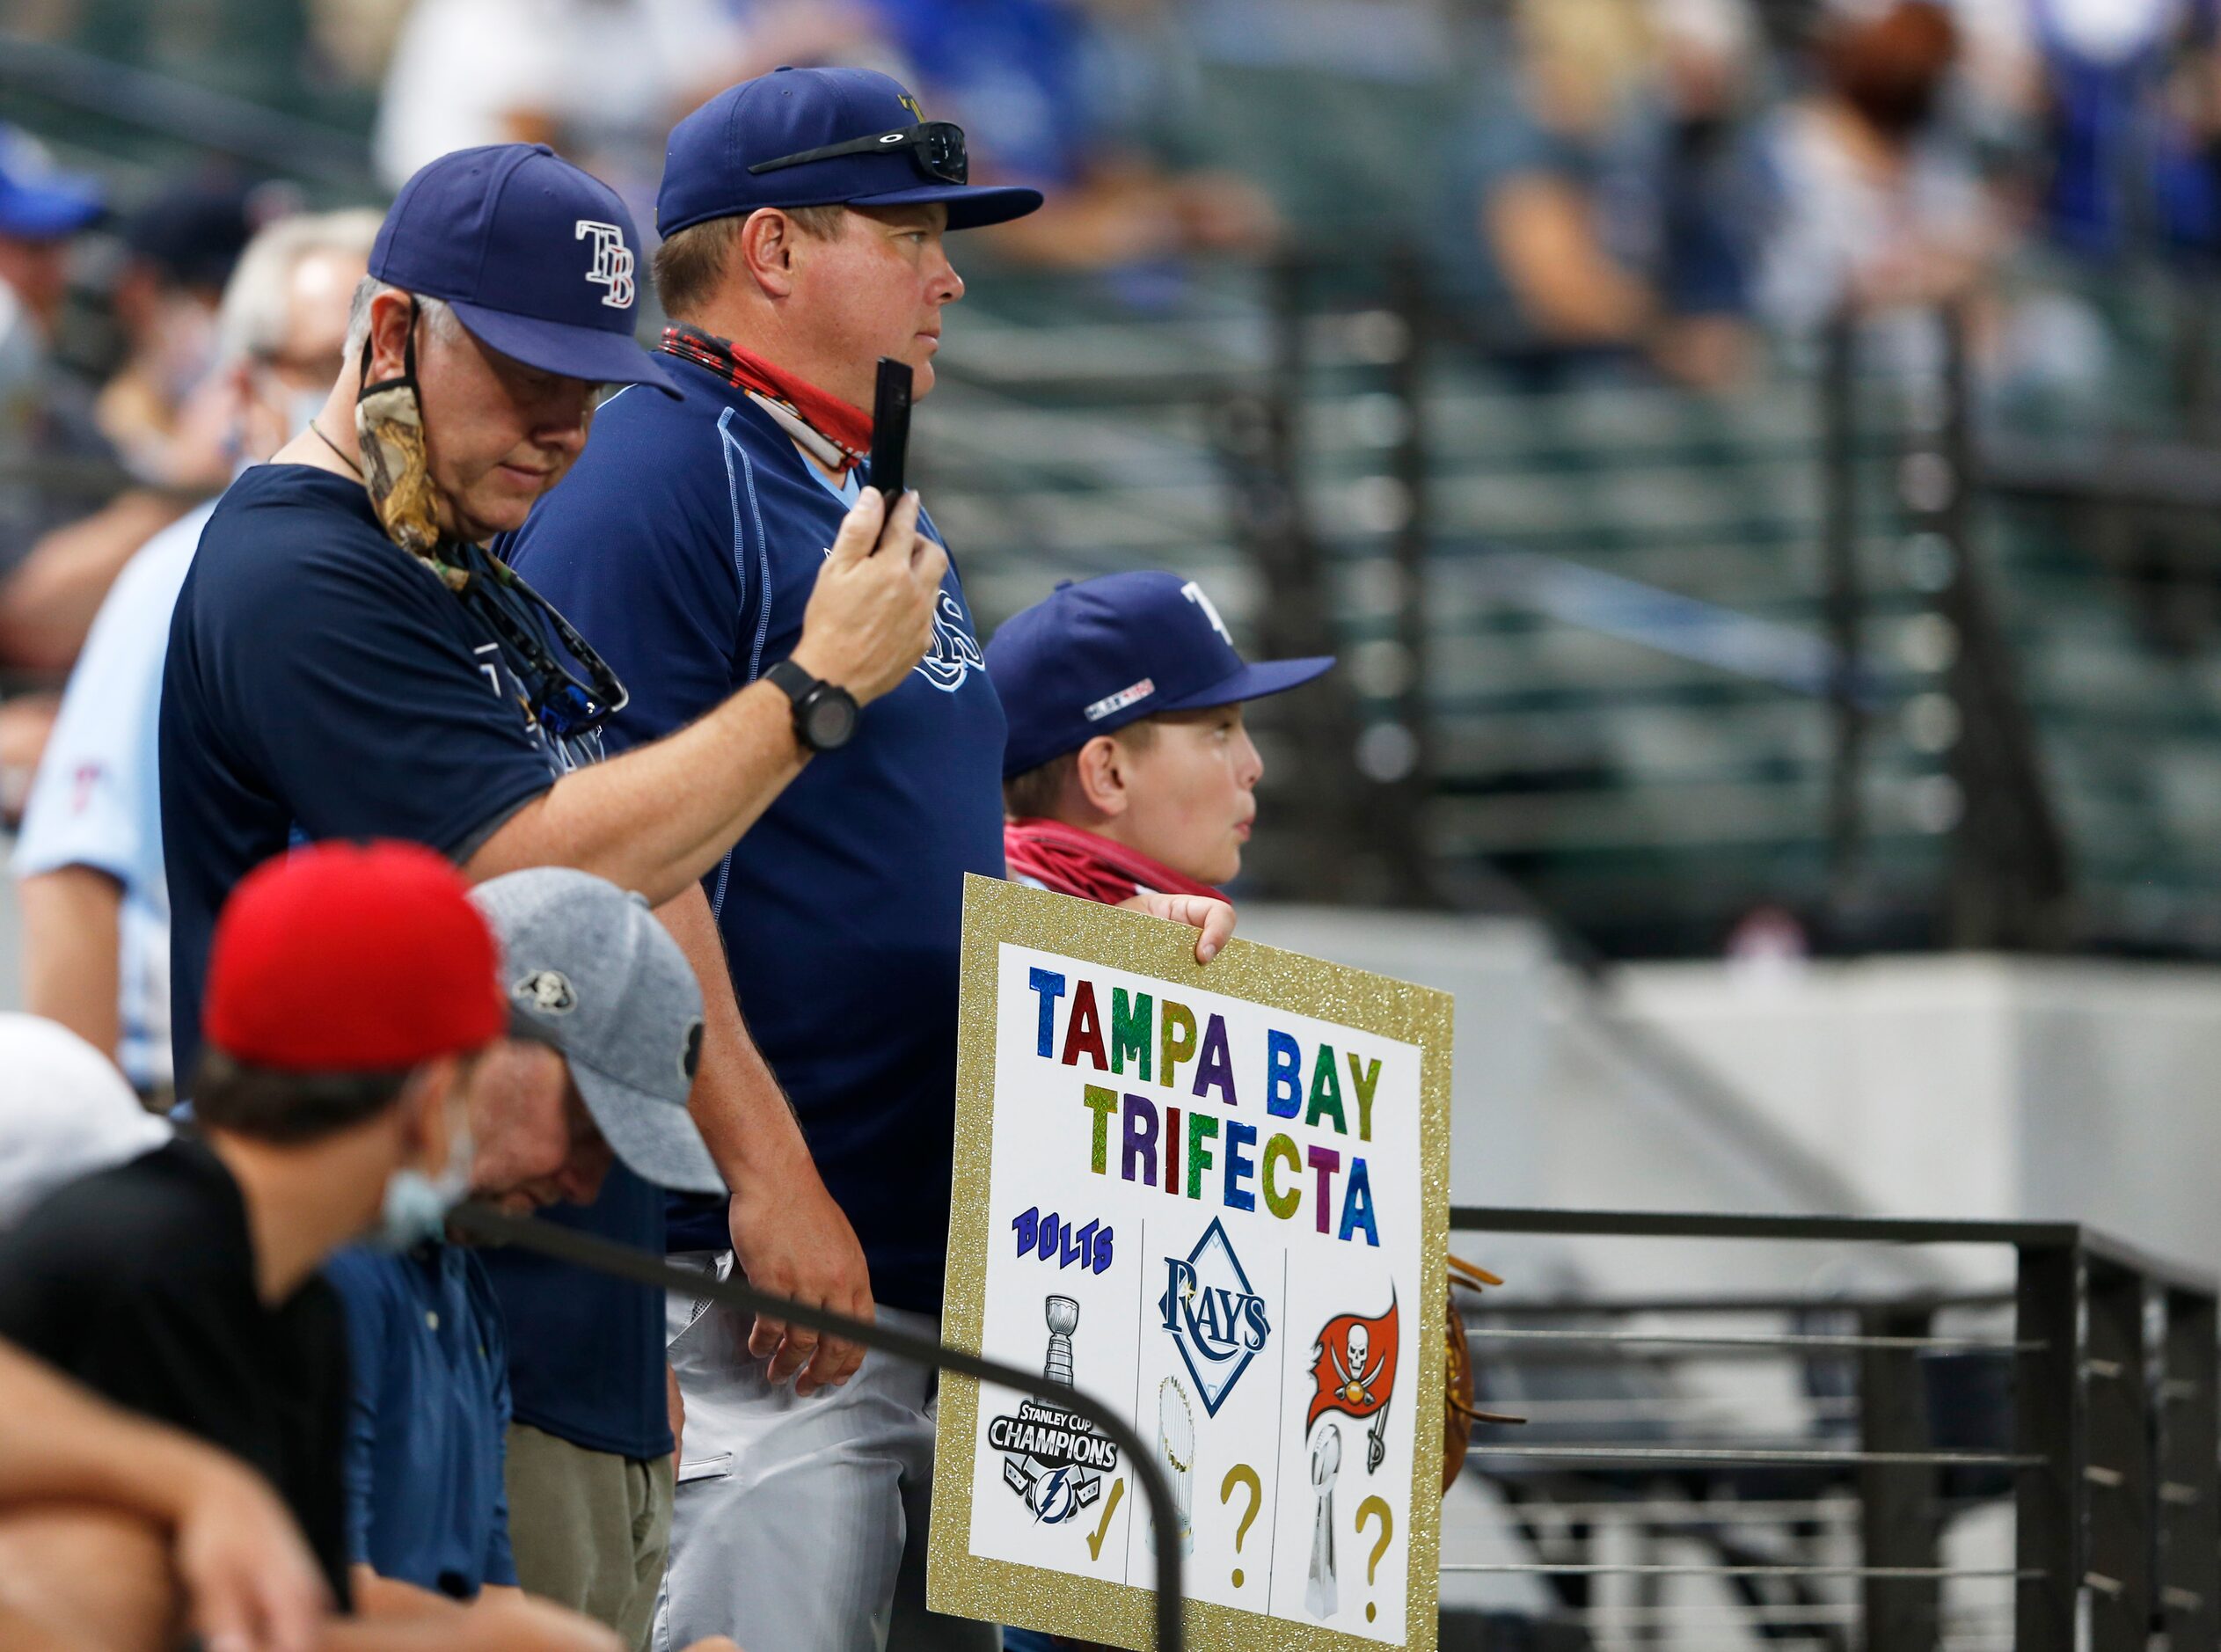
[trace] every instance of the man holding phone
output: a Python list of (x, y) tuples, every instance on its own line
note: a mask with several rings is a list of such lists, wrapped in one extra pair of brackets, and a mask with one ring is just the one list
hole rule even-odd
[[(515, 539), (509, 554), (625, 678), (632, 697), (604, 731), (619, 745), (655, 740), (760, 676), (785, 691), (801, 742), (822, 753), (705, 880), (716, 931), (679, 935), (699, 961), (724, 953), (738, 997), (713, 1002), (698, 1085), (786, 1091), (809, 1141), (784, 1181), (780, 1250), (742, 1245), (736, 1262), (757, 1286), (932, 1333), (940, 1305), (946, 1239), (963, 874), (1004, 874), (1000, 779), (1005, 726), (956, 573), (943, 579), (932, 647), (907, 680), (864, 712), (791, 662), (805, 597), (848, 507), (869, 484), (875, 372), (882, 356), (910, 367), (917, 397), (932, 391), (944, 309), (963, 294), (944, 237), (1034, 210), (1037, 191), (968, 186), (961, 131), (928, 120), (899, 83), (866, 69), (781, 69), (728, 89), (673, 131), (659, 201), (655, 281), (672, 325), (660, 347), (681, 399), (625, 392), (602, 408), (586, 454)], [(832, 1340), (673, 1299), (671, 1358), (686, 1405), (667, 1602), (672, 1644), (713, 1633), (804, 1652), (885, 1645), (905, 1534), (924, 1513), (932, 1449), (932, 1375)], [(671, 1248), (706, 1272), (733, 1268), (734, 1242), (765, 1228), (763, 1210), (698, 1199), (672, 1207)], [(1215, 952), (1231, 919), (1224, 905), (1177, 898), (1158, 910), (1200, 925), (1199, 956)], [(993, 1629), (935, 1621), (949, 1643)]]

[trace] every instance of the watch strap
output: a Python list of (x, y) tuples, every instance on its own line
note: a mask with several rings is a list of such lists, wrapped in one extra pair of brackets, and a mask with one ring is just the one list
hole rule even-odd
[(821, 681), (790, 659), (782, 659), (765, 669), (762, 676), (778, 687), (798, 708)]
[[(825, 751), (844, 745), (853, 733), (858, 706), (851, 695), (838, 686), (815, 677), (789, 659), (779, 661), (762, 674), (790, 698), (793, 723), (797, 742), (812, 753)], [(822, 719), (829, 712), (836, 720), (832, 728), (822, 727)]]

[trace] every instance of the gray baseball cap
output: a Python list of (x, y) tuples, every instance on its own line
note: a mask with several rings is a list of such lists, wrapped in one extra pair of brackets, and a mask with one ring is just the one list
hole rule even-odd
[(503, 985), (511, 1006), (512, 1035), (549, 1044), (564, 1056), (584, 1102), (617, 1158), (650, 1183), (681, 1191), (722, 1194), (727, 1188), (686, 1107), (703, 1037), (703, 1004), (698, 984), (683, 953), (640, 897), (589, 874), (566, 867), (537, 867), (506, 874), (477, 886), (472, 895), (494, 929), (504, 955)]

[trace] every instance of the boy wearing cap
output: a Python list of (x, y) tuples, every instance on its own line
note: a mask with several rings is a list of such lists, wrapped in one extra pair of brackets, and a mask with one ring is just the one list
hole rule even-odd
[[(514, 540), (514, 564), (568, 613), (632, 691), (607, 730), (619, 745), (663, 739), (749, 683), (766, 679), (793, 701), (797, 738), (822, 754), (707, 878), (714, 924), (680, 934), (705, 982), (729, 970), (733, 991), (706, 988), (711, 1045), (697, 1093), (777, 1106), (782, 1085), (808, 1135), (788, 1141), (782, 1172), (720, 1200), (673, 1201), (670, 1245), (702, 1271), (739, 1268), (759, 1288), (932, 1333), (941, 1305), (953, 1131), (954, 1034), (964, 874), (1004, 872), (999, 778), (1005, 727), (959, 578), (940, 576), (930, 649), (897, 686), (858, 716), (806, 653), (803, 601), (853, 501), (867, 501), (875, 362), (889, 355), (911, 367), (914, 396), (930, 393), (946, 310), (963, 294), (946, 238), (1038, 208), (1038, 191), (971, 186), (962, 135), (885, 74), (841, 68), (778, 69), (720, 92), (673, 130), (658, 205), (657, 289), (672, 320), (660, 351), (678, 400), (630, 391), (604, 406), (581, 464)], [(672, 1638), (724, 1631), (797, 1652), (839, 1652), (886, 1644), (906, 1538), (924, 1531), (933, 1433), (932, 1376), (830, 1339), (673, 1300), (670, 1353), (688, 1416), (668, 1585)], [(1218, 904), (1161, 895), (1157, 911), (1207, 927), (1198, 956), (1214, 953), (1231, 917)], [(735, 997), (763, 1059), (719, 1057), (744, 1042)], [(991, 1638), (991, 1628), (942, 1624), (942, 1635)]]
[(1036, 886), (1107, 903), (1130, 904), (1150, 890), (1213, 895), (1238, 874), (1256, 812), (1253, 793), (1263, 764), (1243, 725), (1242, 702), (1285, 691), (1317, 677), (1334, 664), (1331, 656), (1246, 664), (1218, 612), (1199, 584), (1167, 572), (1124, 573), (1060, 586), (1049, 598), (1006, 621), (990, 643), (985, 658), (1011, 723), (1005, 758), (1005, 846), (1011, 876)]
[[(509, 1072), (484, 1075), (470, 1096), (467, 1192), (518, 1215), (561, 1201), (590, 1202), (615, 1157), (653, 1185), (698, 1193), (724, 1186), (685, 1108), (701, 1036), (700, 991), (683, 953), (639, 899), (583, 872), (538, 867), (493, 879), (472, 893), (500, 944), (511, 1037), (530, 1046), (510, 1053)], [(359, 1599), (419, 1611), (517, 1586), (509, 1528), (527, 1527), (542, 1551), (556, 1549), (598, 1509), (625, 1507), (626, 1497), (579, 1486), (511, 1510), (504, 1489), (505, 1449), (544, 1451), (548, 1436), (510, 1422), (508, 1370), (500, 1314), (478, 1255), (433, 1233), (405, 1251), (362, 1246), (342, 1252), (325, 1270), (347, 1308), (354, 1373), (347, 1468), (349, 1554)], [(628, 1643), (644, 1637), (654, 1599), (654, 1579), (626, 1578), (636, 1620), (616, 1626)], [(596, 1545), (573, 1542), (566, 1568), (581, 1585), (570, 1606), (587, 1605)], [(543, 1259), (519, 1256), (512, 1262), (553, 1270)], [(614, 1458), (608, 1473), (639, 1473)]]
[[(1151, 570), (1060, 583), (1050, 597), (1005, 621), (986, 647), (986, 662), (1011, 727), (1004, 759), (1005, 844), (1010, 878), (1032, 886), (1107, 904), (1135, 906), (1154, 891), (1216, 896), (1238, 874), (1257, 811), (1253, 793), (1264, 765), (1243, 724), (1243, 702), (1295, 689), (1333, 667), (1332, 656), (1249, 664), (1240, 660), (1217, 609), (1196, 581)], [(1092, 1644), (1005, 1627), (1006, 1652), (1091, 1652)]]

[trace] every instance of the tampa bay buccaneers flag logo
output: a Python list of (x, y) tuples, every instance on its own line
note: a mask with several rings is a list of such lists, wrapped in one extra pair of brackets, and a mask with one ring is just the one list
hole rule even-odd
[(1396, 1374), (1399, 1345), (1398, 1305), (1392, 1290), (1391, 1306), (1379, 1317), (1344, 1314), (1330, 1319), (1317, 1335), (1312, 1371), (1317, 1386), (1306, 1418), (1306, 1433), (1328, 1410), (1374, 1421), (1368, 1433), (1367, 1472), (1377, 1471), (1384, 1455), (1384, 1426)]

